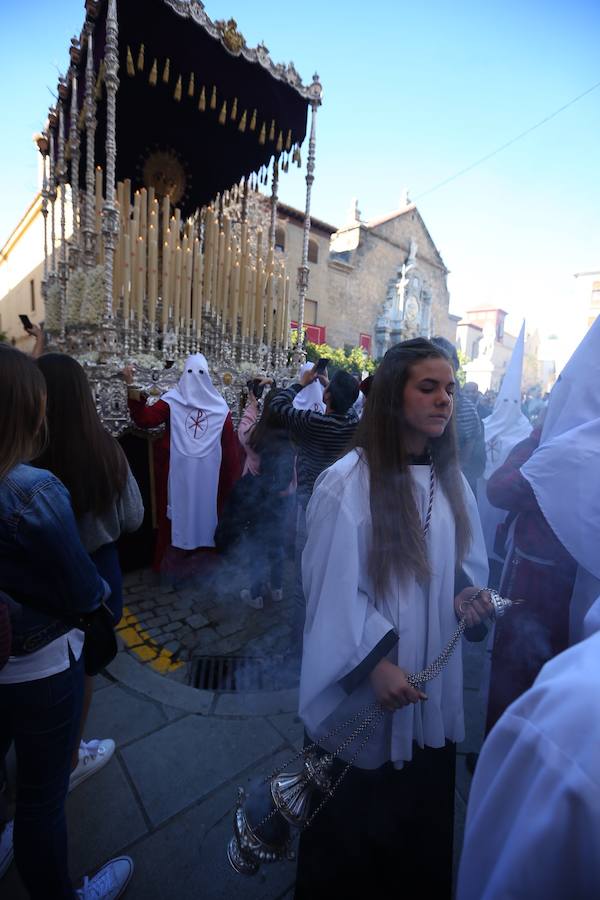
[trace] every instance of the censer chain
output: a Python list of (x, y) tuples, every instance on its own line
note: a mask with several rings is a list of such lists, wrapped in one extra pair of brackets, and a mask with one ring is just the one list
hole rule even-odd
[[(363, 720), (330, 756), (336, 758), (357, 740), (365, 730), (370, 729), (336, 780), (308, 819), (303, 828), (307, 828), (325, 804), (336, 791), (349, 770), (373, 735), (384, 713), (382, 706), (378, 702), (364, 706), (347, 720), (336, 726), (320, 739), (303, 748), (285, 764), (272, 772), (263, 783), (267, 783), (287, 769), (295, 761), (306, 756), (313, 750), (332, 738), (358, 720)], [(409, 674), (406, 679), (414, 687), (421, 685), (439, 676), (455, 649), (466, 628), (466, 616), (462, 616), (455, 631), (447, 644), (435, 660), (420, 672)], [(259, 828), (268, 822), (278, 811), (274, 807), (256, 827)], [(483, 588), (471, 598), (471, 602), (488, 588)]]

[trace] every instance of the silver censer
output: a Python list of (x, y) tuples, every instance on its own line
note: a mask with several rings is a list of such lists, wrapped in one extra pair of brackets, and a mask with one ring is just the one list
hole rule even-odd
[(294, 836), (290, 827), (301, 829), (306, 826), (313, 806), (313, 796), (317, 791), (326, 794), (331, 790), (330, 772), (333, 756), (310, 751), (305, 757), (301, 769), (293, 772), (276, 774), (269, 780), (260, 782), (251, 787), (248, 795), (241, 786), (238, 790), (238, 799), (234, 814), (234, 834), (228, 845), (228, 858), (233, 868), (240, 874), (252, 875), (257, 872), (261, 863), (296, 858), (291, 846)]
[[(233, 818), (233, 834), (227, 849), (230, 864), (241, 875), (255, 875), (261, 864), (295, 859), (295, 854), (291, 847), (294, 837), (293, 828), (300, 831), (309, 825), (335, 791), (350, 767), (374, 732), (384, 710), (377, 704), (370, 704), (346, 722), (335, 727), (324, 739), (330, 738), (356, 721), (361, 722), (354, 732), (332, 753), (324, 753), (315, 743), (303, 749), (287, 765), (302, 757), (301, 769), (289, 772), (279, 771), (264, 779), (258, 779), (251, 784), (248, 794), (240, 786)], [(408, 675), (408, 681), (414, 687), (425, 684), (440, 674), (464, 633), (466, 622), (463, 615), (453, 636), (437, 658), (422, 671)], [(472, 603), (477, 596), (485, 591), (489, 592), (492, 608), (489, 618), (494, 619), (502, 617), (510, 607), (524, 601), (502, 598), (496, 590), (482, 589), (465, 604)], [(332, 784), (332, 765), (335, 758), (362, 735), (366, 734), (342, 773)], [(317, 793), (322, 795), (320, 802), (315, 803)]]

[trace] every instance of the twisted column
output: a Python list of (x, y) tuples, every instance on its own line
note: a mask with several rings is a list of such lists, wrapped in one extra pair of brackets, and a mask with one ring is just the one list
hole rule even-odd
[(298, 335), (297, 350), (298, 354), (303, 354), (304, 337), (303, 333), (304, 323), (304, 310), (309, 281), (308, 252), (311, 221), (310, 211), (312, 188), (314, 178), (316, 147), (316, 117), (318, 108), (321, 104), (322, 88), (317, 75), (315, 73), (311, 87), (311, 122), (306, 179), (306, 200), (301, 264), (298, 270), (297, 282), (298, 292)]

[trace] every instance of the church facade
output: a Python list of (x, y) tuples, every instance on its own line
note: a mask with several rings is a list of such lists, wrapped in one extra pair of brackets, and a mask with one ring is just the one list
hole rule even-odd
[[(354, 203), (347, 223), (339, 229), (314, 219), (311, 234), (313, 254), (309, 254), (310, 276), (305, 318), (309, 340), (328, 342), (332, 346), (363, 346), (374, 358), (380, 358), (391, 344), (410, 337), (442, 335), (455, 342), (458, 317), (449, 314), (448, 271), (415, 205), (407, 202), (403, 208), (374, 221), (364, 223)], [(280, 204), (278, 212), (279, 245), (288, 257), (289, 268), (293, 270), (299, 263), (301, 222), (296, 211)], [(297, 308), (291, 307), (297, 322)]]

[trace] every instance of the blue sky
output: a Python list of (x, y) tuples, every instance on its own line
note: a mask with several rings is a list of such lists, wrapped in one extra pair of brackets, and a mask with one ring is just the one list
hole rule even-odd
[[(418, 3), (305, 0), (299, 4), (258, 0), (206, 0), (206, 9), (213, 18), (235, 17), (249, 44), (264, 40), (276, 61), (293, 61), (306, 82), (317, 69), (324, 87), (324, 104), (318, 115), (317, 167), (313, 198), (313, 214), (334, 224), (343, 222), (352, 197), (357, 196), (364, 219), (373, 218), (397, 208), (403, 187), (409, 188), (450, 271), (451, 308), (458, 313), (477, 305), (501, 305), (512, 315), (509, 323), (516, 332), (523, 314), (543, 331), (568, 330), (568, 306), (575, 272), (600, 268), (600, 180), (597, 169), (600, 132), (600, 87), (551, 121), (473, 171), (419, 200), (419, 195), (523, 131), (600, 80), (600, 5), (590, 0), (575, 0), (570, 5), (552, 0), (459, 3), (442, 0)], [(69, 38), (80, 29), (83, 0), (31, 0), (27, 4), (4, 0), (0, 41), (0, 81), (4, 88), (2, 142), (0, 148), (2, 200), (0, 207), (0, 244), (25, 209), (36, 186), (36, 159), (30, 137), (42, 124), (59, 69), (67, 68)], [(297, 172), (282, 179), (281, 199), (302, 207), (305, 183)]]

